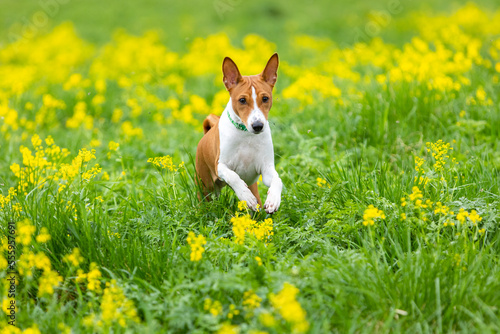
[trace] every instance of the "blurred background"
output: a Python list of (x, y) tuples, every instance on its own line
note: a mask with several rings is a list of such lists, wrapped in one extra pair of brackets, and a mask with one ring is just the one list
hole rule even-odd
[[(63, 22), (72, 21), (77, 32), (83, 39), (99, 44), (109, 41), (116, 28), (125, 28), (129, 33), (138, 34), (151, 29), (158, 30), (163, 41), (173, 50), (179, 52), (185, 51), (192, 40), (196, 37), (203, 37), (223, 31), (237, 44), (248, 33), (255, 33), (276, 44), (279, 49), (290, 43), (289, 35), (304, 34), (332, 39), (339, 44), (344, 43), (349, 45), (363, 38), (362, 33), (370, 30), (372, 34), (381, 36), (387, 42), (396, 44), (407, 39), (404, 35), (413, 33), (415, 28), (401, 20), (406, 14), (416, 11), (435, 12), (452, 12), (464, 5), (467, 1), (427, 0), (416, 1), (404, 0), (368, 0), (346, 1), (312, 0), (297, 1), (283, 0), (270, 1), (216, 0), (165, 1), (157, 0), (129, 1), (115, 0), (1, 0), (0, 5), (0, 42), (5, 43), (33, 33), (44, 33)], [(499, 6), (496, 0), (478, 0), (474, 1), (485, 10), (493, 10)], [(373, 20), (380, 24), (366, 27), (368, 23)]]

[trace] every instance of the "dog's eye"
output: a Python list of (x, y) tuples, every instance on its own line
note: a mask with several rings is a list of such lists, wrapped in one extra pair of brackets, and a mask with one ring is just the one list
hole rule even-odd
[(264, 96), (262, 99), (262, 100), (264, 103), (268, 102), (269, 98), (270, 97)]
[(244, 98), (240, 98), (239, 101), (241, 104), (245, 104), (246, 103), (246, 99)]

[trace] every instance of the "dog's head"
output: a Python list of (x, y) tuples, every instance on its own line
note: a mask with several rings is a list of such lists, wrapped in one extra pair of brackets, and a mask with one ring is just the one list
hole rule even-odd
[(277, 52), (270, 58), (261, 74), (250, 76), (242, 76), (233, 60), (227, 57), (224, 59), (222, 69), (224, 74), (223, 79), (224, 84), (231, 96), (232, 108), (245, 125), (249, 132), (256, 134), (261, 133), (267, 125), (268, 115), (272, 105), (272, 91), (277, 79), (277, 72), (279, 61)]

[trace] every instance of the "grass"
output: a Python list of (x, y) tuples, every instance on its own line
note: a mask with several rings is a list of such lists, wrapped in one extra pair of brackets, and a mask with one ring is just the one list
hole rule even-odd
[[(37, 328), (42, 333), (64, 332), (227, 333), (292, 332), (326, 333), (453, 332), (492, 333), (500, 331), (500, 247), (499, 114), (497, 57), (491, 52), (500, 30), (467, 6), (472, 25), (453, 16), (444, 20), (450, 26), (456, 24), (464, 34), (481, 40), (480, 59), (463, 72), (455, 67), (446, 74), (455, 82), (471, 81), (457, 89), (428, 86), (441, 78), (433, 72), (431, 78), (391, 81), (388, 73), (402, 64), (395, 51), (410, 47), (414, 35), (425, 39), (415, 11), (422, 10), (430, 31), (439, 31), (438, 11), (450, 15), (464, 4), (443, 2), (404, 3), (405, 10), (379, 36), (388, 43), (366, 47), (349, 61), (349, 50), (337, 45), (353, 42), (350, 28), (365, 25), (369, 11), (384, 8), (385, 2), (356, 4), (300, 3), (241, 3), (223, 20), (210, 10), (214, 3), (200, 2), (197, 12), (185, 3), (126, 5), (112, 1), (107, 7), (75, 1), (65, 5), (39, 35), (14, 48), (5, 33), (1, 37), (5, 43), (0, 52), (0, 113), (1, 117), (0, 166), (2, 244), (8, 243), (8, 222), (17, 222), (16, 266), (18, 273), (16, 326), (21, 330)], [(226, 186), (217, 200), (199, 203), (197, 199), (193, 164), (196, 145), (202, 135), (200, 123), (208, 112), (221, 112), (216, 96), (222, 89), (218, 65), (225, 54), (223, 36), (211, 40), (215, 54), (203, 49), (201, 54), (189, 47), (194, 39), (227, 29), (232, 44), (245, 50), (228, 49), (237, 64), (245, 63), (244, 54), (253, 56), (241, 70), (264, 65), (268, 45), (265, 39), (250, 47), (241, 42), (250, 27), (276, 45), (282, 61), (270, 118), (277, 170), (284, 183), (281, 208), (275, 215), (247, 212), (257, 223), (272, 217), (273, 233), (266, 241), (246, 233), (244, 244), (236, 244), (233, 217), (244, 215), (232, 190)], [(31, 139), (36, 133), (43, 140), (52, 135), (56, 145), (72, 152), (68, 157), (53, 158), (54, 166), (38, 161), (29, 167), (19, 147), (26, 146), (35, 154)], [(287, 97), (287, 90), (308, 72), (316, 74), (306, 87), (328, 76), (327, 90), (300, 88), (297, 96)], [(0, 4), (0, 13), (17, 13), (19, 17), (38, 9), (37, 5), (6, 0)], [(201, 261), (190, 261), (189, 231), (206, 238)], [(74, 163), (75, 176), (46, 177), (68, 168), (82, 148), (95, 149), (94, 158)], [(36, 179), (7, 199), (8, 189), (23, 182), (14, 172), (16, 162)], [(149, 28), (163, 29), (158, 39), (125, 35), (112, 39), (112, 31), (119, 26), (139, 35)], [(430, 48), (421, 57), (432, 55), (440, 41), (454, 54), (471, 41), (456, 45), (444, 39), (429, 41)], [(148, 161), (149, 157), (172, 156), (173, 169), (156, 167)], [(386, 218), (375, 218), (372, 226), (366, 215), (370, 205), (384, 212)], [(77, 247), (83, 257), (76, 266), (65, 259)], [(248, 307), (248, 290), (261, 298), (258, 307)], [(65, 85), (73, 73), (81, 73), (83, 79), (68, 89)], [(481, 1), (478, 8), (491, 17), (493, 2)], [(48, 272), (61, 276), (61, 283), (43, 283)], [(305, 33), (317, 37), (301, 44), (292, 36)], [(0, 14), (6, 27), (16, 23), (15, 15)], [(2, 285), (2, 310), (9, 301), (7, 285)], [(3, 330), (16, 331), (5, 316), (0, 322)], [(178, 57), (169, 66), (164, 45)], [(0, 279), (7, 277), (8, 266), (0, 260)], [(287, 283), (294, 285), (297, 292), (280, 295)], [(46, 228), (51, 240), (34, 241)], [(73, 21), (77, 35), (59, 22)], [(454, 213), (438, 213), (438, 201)], [(47, 100), (47, 94), (64, 103), (64, 108)], [(208, 300), (220, 302), (221, 308), (204, 306)], [(84, 176), (96, 163), (103, 170)], [(109, 141), (119, 142), (119, 150), (110, 149)], [(415, 156), (426, 160), (422, 166), (416, 165)], [(170, 99), (177, 100), (178, 106), (165, 106)], [(308, 328), (300, 327), (303, 311)], [(260, 191), (264, 198), (268, 189), (260, 183)], [(196, 74), (198, 63), (209, 66)], [(32, 80), (24, 71), (35, 68)], [(54, 287), (51, 293), (39, 292), (48, 286)], [(27, 83), (16, 92), (16, 82)], [(99, 103), (93, 99), (101, 94), (105, 100)], [(338, 86), (341, 96), (330, 95)], [(442, 60), (438, 67), (443, 68), (451, 65)], [(459, 219), (460, 208), (469, 214)], [(83, 115), (76, 112), (84, 101)], [(93, 274), (98, 288), (91, 286)], [(101, 79), (107, 88), (98, 88)]]

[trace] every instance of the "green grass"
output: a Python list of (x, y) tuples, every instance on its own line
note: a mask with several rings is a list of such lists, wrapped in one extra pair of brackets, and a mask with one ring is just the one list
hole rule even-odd
[[(346, 80), (334, 79), (350, 104), (344, 105), (314, 95), (316, 103), (303, 108), (298, 101), (283, 98), (281, 93), (294, 79), (280, 73), (271, 118), (277, 170), (284, 183), (281, 208), (273, 217), (274, 235), (268, 244), (249, 237), (245, 245), (234, 244), (231, 220), (237, 210), (237, 198), (227, 186), (217, 200), (201, 203), (197, 201), (193, 159), (202, 128), (177, 121), (160, 125), (151, 115), (158, 110), (145, 106), (142, 115), (132, 120), (145, 131), (143, 138), (126, 137), (118, 124), (110, 122), (112, 112), (135, 93), (109, 81), (102, 111), (91, 110), (95, 119), (95, 129), (68, 129), (65, 125), (78, 99), (59, 84), (41, 82), (19, 96), (9, 98), (9, 106), (32, 121), (42, 105), (41, 93), (49, 93), (65, 102), (69, 108), (56, 110), (53, 120), (30, 130), (2, 132), (0, 143), (0, 188), (3, 194), (18, 181), (8, 167), (23, 160), (18, 147), (31, 146), (29, 138), (36, 131), (43, 139), (50, 135), (72, 153), (71, 158), (92, 139), (99, 138), (104, 144), (96, 149), (96, 161), (110, 176), (110, 181), (97, 178), (88, 183), (77, 177), (69, 191), (59, 193), (55, 184), (33, 189), (28, 195), (15, 197), (23, 211), (16, 214), (9, 204), (0, 214), (2, 235), (7, 234), (7, 222), (30, 218), (38, 232), (46, 226), (52, 238), (47, 244), (30, 244), (29, 250), (43, 252), (65, 280), (50, 297), (37, 297), (39, 270), (32, 281), (24, 276), (18, 287), (17, 324), (22, 330), (36, 324), (42, 333), (57, 333), (60, 322), (68, 325), (74, 333), (100, 331), (82, 326), (83, 319), (93, 313), (99, 314), (102, 296), (73, 281), (77, 273), (62, 258), (78, 246), (85, 260), (80, 267), (87, 273), (92, 262), (97, 263), (106, 282), (114, 278), (137, 309), (141, 323), (128, 323), (125, 329), (116, 323), (100, 330), (106, 333), (214, 333), (226, 320), (240, 326), (242, 334), (256, 328), (273, 333), (291, 333), (290, 325), (282, 320), (276, 328), (265, 328), (257, 315), (272, 310), (269, 293), (278, 293), (287, 281), (300, 289), (297, 299), (306, 313), (311, 333), (439, 333), (443, 332), (490, 333), (500, 332), (500, 191), (499, 168), (500, 107), (493, 69), (476, 66), (466, 74), (472, 83), (455, 97), (445, 94), (439, 97), (424, 84), (362, 85), (363, 97), (348, 94)], [(73, 1), (63, 7), (44, 31), (70, 19), (82, 38), (99, 46), (108, 43), (115, 28), (122, 27), (135, 34), (154, 27), (162, 30), (162, 44), (183, 54), (193, 38), (226, 30), (236, 46), (248, 32), (256, 32), (276, 44), (283, 61), (304, 68), (324, 55), (316, 54), (312, 57), (294, 51), (290, 35), (302, 33), (329, 38), (338, 43), (353, 43), (350, 28), (364, 25), (368, 11), (386, 7), (385, 2), (369, 3), (330, 4), (325, 0), (290, 4), (286, 0), (272, 3), (242, 2), (222, 20), (212, 10), (213, 2), (186, 3), (161, 3), (154, 1), (129, 6), (113, 0), (107, 7), (96, 1)], [(426, 150), (426, 143), (442, 139), (454, 146), (444, 170), (425, 174), (433, 179), (426, 187), (420, 186), (424, 200), (446, 204), (457, 214), (460, 208), (477, 211), (483, 219), (477, 227), (471, 224), (448, 226), (432, 210), (401, 206), (401, 197), (408, 198), (419, 175), (413, 157), (426, 157), (429, 171), (434, 160)], [(462, 4), (404, 2), (405, 10), (380, 36), (398, 46), (408, 42), (416, 32), (415, 23), (403, 24), (411, 10), (450, 11)], [(211, 101), (216, 90), (213, 75), (185, 77), (185, 93), (178, 98), (186, 105), (190, 94), (197, 94)], [(0, 20), (6, 28), (37, 9), (38, 5), (8, 0), (0, 3)], [(186, 239), (190, 230), (207, 238), (202, 261), (192, 263)], [(171, 154), (176, 165), (185, 160), (186, 166), (175, 173), (155, 169), (146, 159)], [(466, 101), (482, 85), (493, 100), (491, 107), (467, 106)], [(243, 310), (243, 293), (253, 289), (262, 299), (261, 307), (252, 314)], [(372, 226), (363, 226), (363, 212), (372, 204), (387, 215)], [(144, 88), (165, 100), (176, 93), (157, 82), (144, 84)], [(206, 297), (222, 302), (223, 313), (215, 318), (202, 308)], [(107, 158), (109, 140), (120, 141), (120, 149)], [(227, 316), (230, 303), (242, 311), (230, 321)], [(375, 76), (371, 66), (359, 67), (360, 75)], [(75, 69), (76, 73), (87, 73), (91, 58)], [(270, 217), (261, 211), (252, 215), (258, 222)], [(78, 220), (66, 206), (68, 199), (74, 204)], [(29, 100), (36, 104), (33, 111), (23, 110)], [(494, 1), (480, 1), (484, 9), (492, 8)], [(318, 187), (316, 178), (326, 179), (328, 186)], [(9, 38), (4, 29), (0, 37), (6, 44)], [(458, 116), (463, 108), (468, 111), (465, 119)], [(18, 257), (28, 249), (17, 246)], [(254, 256), (262, 257), (263, 265), (258, 266)], [(261, 183), (260, 191), (264, 198), (267, 190)], [(102, 195), (102, 204), (94, 199)], [(399, 218), (405, 211), (407, 220)]]

